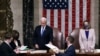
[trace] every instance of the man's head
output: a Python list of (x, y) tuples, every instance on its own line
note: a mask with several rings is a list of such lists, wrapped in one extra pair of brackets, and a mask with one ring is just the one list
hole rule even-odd
[(40, 20), (41, 26), (45, 26), (47, 23), (47, 21), (45, 17), (42, 17)]
[(67, 44), (75, 42), (74, 41), (74, 37), (73, 36), (69, 36), (66, 38)]
[(13, 38), (11, 33), (10, 32), (6, 32), (4, 36), (4, 39), (9, 41), (10, 42), (11, 42)]

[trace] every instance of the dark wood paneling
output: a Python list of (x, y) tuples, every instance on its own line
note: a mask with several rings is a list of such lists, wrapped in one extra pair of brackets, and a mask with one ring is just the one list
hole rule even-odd
[(23, 0), (23, 32), (24, 40), (24, 44), (28, 46), (30, 48), (34, 47), (33, 46), (32, 42), (33, 34), (33, 11), (34, 13), (33, 6), (33, 1), (35, 0)]
[(11, 1), (9, 0), (0, 0), (0, 37), (2, 37), (3, 33), (7, 31), (12, 31), (13, 25), (13, 14), (10, 7)]

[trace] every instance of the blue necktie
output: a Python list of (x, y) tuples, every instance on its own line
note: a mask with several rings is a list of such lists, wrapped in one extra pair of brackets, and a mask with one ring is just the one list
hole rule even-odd
[(88, 40), (89, 32), (89, 31), (85, 31), (86, 37)]
[(41, 32), (41, 37), (43, 35), (44, 31), (44, 27), (42, 27)]

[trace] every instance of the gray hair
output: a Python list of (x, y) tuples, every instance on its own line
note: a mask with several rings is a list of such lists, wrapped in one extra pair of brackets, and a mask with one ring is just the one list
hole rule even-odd
[(47, 19), (44, 17), (43, 16), (40, 20), (40, 21), (44, 21), (47, 22)]

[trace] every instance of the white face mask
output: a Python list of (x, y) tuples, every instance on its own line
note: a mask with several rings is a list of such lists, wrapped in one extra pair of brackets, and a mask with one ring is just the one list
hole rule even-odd
[(89, 27), (89, 23), (87, 22), (84, 23), (85, 29), (88, 29)]
[(88, 22), (85, 22), (84, 25), (87, 26), (89, 25)]

